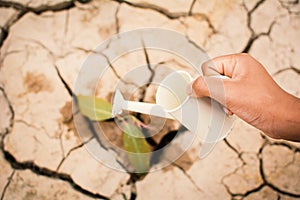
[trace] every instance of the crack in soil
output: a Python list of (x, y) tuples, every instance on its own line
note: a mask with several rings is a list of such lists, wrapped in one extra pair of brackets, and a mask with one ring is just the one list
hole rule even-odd
[[(300, 149), (299, 148), (291, 146), (285, 143), (276, 142), (274, 143), (270, 143), (270, 142), (266, 137), (262, 135), (263, 139), (265, 140), (261, 147), (260, 148), (258, 154), (257, 152), (257, 156), (259, 160), (259, 170), (263, 183), (256, 187), (243, 193), (232, 193), (228, 185), (225, 184), (223, 180), (229, 175), (234, 173), (244, 165), (237, 167), (234, 171), (229, 174), (228, 174), (222, 178), (221, 182), (224, 186), (226, 190), (232, 197), (232, 199), (241, 198), (243, 199), (253, 193), (258, 192), (265, 187), (269, 187), (270, 188), (279, 194), (288, 195), (286, 196), (295, 197), (300, 197), (300, 195), (289, 192), (282, 190), (266, 180), (266, 178), (263, 167), (263, 163), (262, 152), (266, 145), (274, 145), (285, 146), (292, 150), (294, 151), (292, 152), (296, 152)], [(231, 148), (229, 145), (231, 144), (227, 142), (225, 138), (225, 143)], [(239, 152), (234, 148), (231, 149), (237, 153)]]
[(43, 13), (48, 11), (57, 12), (70, 9), (76, 6), (75, 4), (75, 0), (61, 2), (50, 6), (48, 5), (43, 5), (36, 7), (30, 7), (17, 2), (13, 2), (0, 0), (0, 7), (8, 8), (12, 8), (18, 11), (19, 11), (16, 15), (12, 16), (1, 29), (0, 40), (0, 47), (2, 46), (9, 33), (9, 31), (10, 27), (14, 24), (26, 14), (29, 12), (39, 15)]
[(147, 47), (146, 49), (143, 39), (142, 42), (143, 50), (145, 58), (147, 65), (147, 69), (149, 70), (150, 74), (150, 76), (147, 82), (144, 86), (140, 88), (141, 97), (140, 97), (139, 101), (143, 102), (145, 99), (146, 92), (148, 88), (152, 82), (155, 75), (155, 71), (152, 69), (151, 64), (147, 50)]
[(112, 64), (108, 56), (101, 52), (97, 52), (98, 54), (103, 56), (106, 60), (109, 66), (113, 72), (114, 74), (117, 78), (118, 79), (123, 82), (126, 83), (128, 83), (122, 79), (122, 78), (118, 73), (116, 69)]
[[(24, 11), (20, 11), (18, 12), (11, 17), (3, 26), (2, 28), (1, 26), (0, 41), (0, 46), (1, 48), (4, 42), (8, 36), (10, 27), (14, 24), (27, 13)], [(1, 6), (1, 2), (3, 1), (0, 1), (0, 8)]]
[(131, 187), (130, 199), (129, 197), (130, 200), (135, 200), (137, 197), (136, 184), (134, 183)]
[(295, 194), (290, 192), (285, 191), (277, 187), (268, 181), (266, 177), (264, 172), (263, 163), (262, 152), (265, 147), (269, 144), (268, 140), (266, 138), (265, 142), (260, 149), (257, 156), (258, 156), (259, 160), (259, 169), (261, 177), (264, 183), (264, 185), (269, 186), (270, 188), (278, 193), (292, 197), (298, 197), (299, 199), (300, 195), (299, 194)]
[(128, 183), (124, 185), (122, 184), (121, 183), (117, 189), (116, 189), (114, 194), (110, 196), (113, 197), (115, 195), (121, 195), (123, 199), (124, 200), (128, 200), (129, 198), (127, 196), (126, 192), (122, 191), (119, 190), (123, 190), (122, 189), (125, 185), (129, 185), (129, 183)]
[(244, 53), (248, 53), (250, 50), (253, 44), (256, 40), (262, 36), (269, 36), (272, 30), (273, 26), (276, 22), (276, 20), (273, 21), (270, 26), (267, 32), (265, 32), (257, 34), (255, 32), (251, 25), (252, 20), (252, 16), (253, 12), (257, 10), (259, 7), (259, 6), (263, 4), (266, 0), (259, 0), (251, 10), (248, 10), (248, 9), (244, 2), (242, 4), (244, 8), (247, 12), (247, 26), (251, 33), (250, 37), (245, 47), (242, 51)]
[(88, 143), (93, 139), (96, 137), (92, 136), (86, 141), (85, 141), (78, 145), (70, 149), (66, 155), (67, 156), (64, 156), (58, 165), (56, 169), (56, 171), (57, 173), (64, 162), (69, 156), (72, 152), (82, 147)]
[(297, 68), (293, 66), (286, 68), (278, 70), (278, 71), (272, 74), (272, 76), (275, 76), (282, 73), (283, 72), (290, 70), (291, 70), (299, 75), (300, 75), (300, 69)]
[[(195, 16), (201, 18), (205, 18), (203, 19), (207, 22), (208, 26), (211, 31), (211, 33), (207, 35), (206, 39), (203, 42), (202, 46), (206, 46), (207, 42), (211, 39), (213, 35), (217, 34), (218, 32), (215, 28), (210, 21), (210, 20), (206, 15), (197, 13), (195, 14), (191, 14), (191, 16)], [(194, 46), (196, 48), (203, 52), (205, 52), (203, 48), (190, 38), (187, 32), (188, 29), (190, 29), (189, 25), (182, 19), (179, 19), (179, 21), (185, 28), (184, 34), (188, 42)]]
[(249, 190), (242, 194), (240, 193), (232, 193), (229, 188), (226, 184), (222, 183), (224, 186), (227, 192), (231, 195), (232, 199), (237, 199), (237, 197), (242, 199), (248, 196), (253, 193), (258, 192), (263, 189), (266, 185), (267, 184), (263, 183), (256, 187), (250, 190)]
[(280, 3), (281, 7), (287, 10), (290, 15), (299, 15), (300, 13), (300, 11), (296, 12), (292, 11), (288, 5), (289, 4), (292, 6), (299, 4), (299, 0), (292, 1), (286, 2), (284, 2), (280, 0), (277, 1)]
[(300, 148), (283, 142), (269, 142), (267, 143), (271, 146), (282, 146), (286, 147), (291, 150), (295, 153), (300, 151)]
[(30, 161), (26, 161), (22, 162), (17, 161), (15, 157), (9, 152), (2, 148), (2, 150), (4, 154), (5, 159), (9, 162), (12, 168), (18, 170), (24, 170), (28, 169), (35, 173), (35, 174), (51, 178), (61, 180), (67, 182), (77, 191), (81, 192), (81, 193), (94, 198), (109, 199), (109, 198), (105, 196), (98, 193), (94, 193), (88, 190), (83, 188), (75, 182), (69, 174), (56, 172), (44, 167), (37, 166), (34, 162)]
[(122, 82), (122, 80), (121, 76), (120, 76), (115, 68), (112, 64), (108, 56), (101, 52), (93, 50), (86, 49), (81, 47), (73, 47), (76, 49), (82, 51), (86, 53), (90, 53), (97, 54), (103, 56), (106, 60), (108, 65), (111, 69), (113, 73), (116, 77), (117, 78), (121, 80)]
[(248, 196), (253, 193), (258, 192), (263, 189), (266, 185), (263, 183), (257, 187), (252, 189), (248, 191), (243, 194), (236, 194), (233, 196), (240, 196), (244, 198)]
[(134, 173), (130, 173), (130, 177), (126, 184), (126, 185), (130, 185), (131, 189), (130, 187), (130, 195), (129, 200), (135, 200), (137, 197), (136, 182), (140, 180), (146, 176), (145, 174), (145, 176), (138, 174)]
[(188, 15), (192, 15), (192, 11), (195, 4), (197, 0), (193, 0), (190, 6), (188, 13)]
[(260, 185), (259, 185), (243, 193), (233, 193), (230, 189), (228, 185), (224, 183), (224, 179), (232, 174), (234, 174), (242, 167), (246, 165), (246, 163), (242, 163), (242, 165), (237, 167), (235, 170), (223, 177), (222, 176), (221, 182), (222, 184), (225, 188), (227, 192), (227, 193), (231, 195), (232, 199), (243, 198), (244, 198), (253, 193), (258, 192), (264, 187), (268, 185), (263, 181)]
[(179, 19), (177, 18), (188, 16), (188, 13), (184, 12), (171, 12), (168, 10), (157, 5), (144, 2), (140, 3), (134, 3), (124, 0), (111, 0), (120, 3), (124, 3), (130, 6), (143, 9), (149, 9), (157, 12), (160, 13), (170, 19)]
[(6, 191), (8, 188), (12, 180), (16, 170), (13, 170), (13, 171), (8, 178), (7, 183), (5, 185), (1, 195), (0, 200), (4, 200), (4, 198)]
[(4, 139), (5, 135), (7, 135), (10, 131), (13, 126), (14, 123), (15, 113), (11, 103), (9, 100), (7, 95), (4, 89), (5, 88), (0, 87), (0, 91), (1, 91), (4, 97), (4, 98), (7, 103), (10, 113), (11, 117), (10, 115), (9, 123), (8, 127), (6, 127), (4, 132), (1, 138), (0, 148), (2, 148), (2, 142)]
[(231, 195), (231, 196), (233, 200), (235, 196), (236, 197), (243, 196), (243, 194), (238, 194), (231, 192), (230, 188), (229, 187), (224, 181), (226, 178), (233, 174), (234, 174), (245, 165), (247, 164), (243, 162), (242, 161), (242, 165), (238, 166), (231, 172), (222, 177), (221, 182), (221, 183), (225, 188), (228, 194)]
[(227, 146), (233, 151), (235, 152), (242, 163), (242, 165), (238, 167), (232, 172), (223, 177), (221, 181), (222, 185), (224, 185), (224, 186), (226, 190), (232, 197), (232, 199), (235, 199), (235, 197), (243, 197), (243, 198), (251, 194), (252, 193), (260, 191), (265, 185), (264, 183), (263, 183), (256, 187), (242, 194), (240, 193), (232, 193), (229, 187), (229, 186), (224, 183), (224, 179), (230, 175), (236, 173), (239, 169), (247, 164), (242, 157), (243, 153), (244, 152), (240, 152), (233, 146), (232, 146), (228, 140), (228, 139), (225, 138), (224, 141)]
[(120, 10), (121, 4), (119, 4), (115, 12), (115, 16), (114, 14), (115, 18), (116, 32), (116, 34), (119, 34), (120, 28), (120, 24), (118, 15)]
[(0, 7), (13, 8), (16, 10), (22, 11), (26, 13), (29, 12), (35, 13), (35, 14), (39, 15), (44, 12), (49, 11), (56, 12), (69, 9), (75, 7), (75, 0), (59, 2), (59, 3), (52, 5), (46, 5), (44, 4), (37, 7), (33, 7), (27, 6), (18, 2), (16, 2), (4, 1), (0, 0)]
[[(39, 127), (34, 125), (30, 123), (25, 120), (21, 119), (16, 119), (15, 118), (14, 123), (20, 123), (28, 127), (40, 132), (44, 132), (46, 136), (50, 139), (58, 139), (54, 136), (52, 136), (49, 134), (44, 126), (39, 126)], [(41, 144), (41, 143), (34, 135), (34, 139)]]
[(224, 141), (227, 146), (233, 151), (237, 154), (238, 157), (242, 162), (244, 166), (246, 163), (242, 157), (243, 152), (239, 152), (235, 147), (231, 145), (227, 138), (225, 138)]
[(58, 126), (60, 127), (59, 130), (60, 128), (59, 135), (59, 140), (61, 152), (63, 159), (65, 156), (65, 148), (64, 147), (62, 138), (63, 134), (63, 128), (62, 130), (61, 125)]
[[(92, 53), (97, 54), (103, 56), (106, 60), (108, 65), (117, 79), (118, 79), (122, 82), (126, 84), (131, 85), (138, 87), (138, 85), (136, 83), (128, 81), (126, 81), (121, 77), (112, 63), (107, 55), (102, 52), (97, 51), (93, 50), (85, 49), (81, 47), (73, 47), (76, 49), (82, 51), (86, 53)], [(108, 48), (107, 46), (106, 50)], [(110, 42), (108, 45), (109, 46)]]
[(63, 77), (62, 76), (57, 66), (55, 64), (54, 67), (59, 78), (61, 82), (64, 86), (70, 96), (73, 97), (74, 95), (74, 93), (71, 88), (67, 83)]
[[(202, 52), (205, 52), (205, 50), (194, 41), (186, 34), (185, 36), (189, 43), (193, 45), (194, 47), (198, 49)], [(208, 35), (208, 38), (210, 38), (217, 32), (213, 29), (211, 30), (213, 30), (212, 34)], [(205, 42), (206, 43), (208, 40), (205, 41)]]
[(193, 13), (192, 10), (196, 0), (193, 1), (191, 5), (190, 10), (187, 12), (171, 12), (168, 10), (162, 7), (152, 4), (143, 2), (139, 3), (134, 3), (124, 0), (111, 0), (121, 4), (124, 3), (130, 6), (137, 8), (143, 9), (147, 9), (158, 12), (171, 20), (175, 20), (191, 16), (195, 16), (203, 18), (208, 24), (210, 28), (212, 28), (213, 31), (216, 32), (216, 30), (213, 25), (211, 21), (207, 15), (203, 13)]
[(175, 163), (172, 163), (171, 165), (179, 169), (188, 179), (196, 189), (199, 193), (202, 193), (203, 191), (196, 183), (193, 179), (184, 169), (185, 168), (183, 168), (179, 165)]
[(2, 92), (9, 106), (9, 108), (11, 112), (10, 124), (5, 133), (2, 137), (0, 142), (0, 148), (4, 155), (4, 157), (9, 164), (10, 164), (13, 169), (18, 170), (23, 170), (28, 169), (32, 171), (33, 173), (44, 176), (68, 182), (74, 189), (82, 193), (91, 197), (96, 198), (108, 199), (108, 198), (100, 194), (92, 192), (83, 188), (74, 181), (69, 174), (61, 173), (56, 172), (46, 168), (38, 166), (34, 162), (30, 161), (20, 162), (16, 160), (16, 159), (9, 151), (5, 150), (5, 145), (4, 140), (6, 136), (10, 133), (10, 129), (13, 127), (14, 121), (14, 117), (15, 117), (13, 108), (9, 100), (8, 99), (4, 89), (0, 87), (0, 89)]
[(274, 20), (270, 25), (270, 26), (267, 32), (264, 32), (257, 34), (251, 32), (251, 34), (250, 38), (247, 43), (243, 51), (241, 52), (245, 53), (248, 53), (250, 50), (255, 41), (261, 37), (262, 36), (266, 36), (270, 37), (270, 34), (274, 25), (275, 23), (276, 25), (276, 20)]

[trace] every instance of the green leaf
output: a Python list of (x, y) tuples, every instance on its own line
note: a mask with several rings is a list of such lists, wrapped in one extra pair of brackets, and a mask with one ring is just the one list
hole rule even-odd
[(101, 98), (93, 97), (95, 96), (90, 96), (78, 95), (77, 98), (80, 111), (80, 112), (91, 120), (101, 121), (112, 118), (112, 107), (110, 103), (105, 100)]
[[(124, 128), (125, 127), (123, 135), (123, 142), (124, 148), (128, 153), (128, 158), (130, 162), (135, 169), (136, 174), (137, 173), (146, 173), (150, 166), (150, 155), (151, 149), (149, 145), (144, 137), (144, 135), (141, 131), (141, 130), (136, 123), (130, 123), (130, 121), (125, 122)], [(138, 121), (137, 119), (132, 116), (130, 116), (135, 122)]]

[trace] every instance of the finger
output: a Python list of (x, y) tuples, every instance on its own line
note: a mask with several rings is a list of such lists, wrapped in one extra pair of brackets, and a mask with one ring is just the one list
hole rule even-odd
[(199, 97), (209, 96), (209, 92), (207, 84), (205, 81), (203, 76), (200, 76), (192, 82), (187, 86), (187, 94), (191, 96), (201, 98)]
[(241, 56), (238, 54), (231, 54), (233, 55), (228, 55), (217, 57), (202, 64), (202, 71), (204, 75), (209, 76), (221, 74), (229, 77), (232, 77), (234, 69), (236, 66), (236, 61), (238, 56)]
[(206, 76), (207, 77), (200, 76), (188, 86), (187, 91), (188, 95), (199, 98), (205, 96), (210, 97), (216, 100), (220, 103), (226, 106), (226, 97), (225, 93), (227, 87), (228, 89), (230, 82), (230, 80), (222, 79), (219, 78)]

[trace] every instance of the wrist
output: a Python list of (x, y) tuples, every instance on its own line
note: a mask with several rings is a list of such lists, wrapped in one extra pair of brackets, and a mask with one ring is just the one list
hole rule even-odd
[(289, 94), (285, 92), (285, 94), (280, 95), (280, 97), (274, 105), (272, 105), (274, 112), (271, 113), (272, 118), (271, 121), (271, 125), (270, 129), (271, 137), (279, 139), (295, 140), (299, 140), (300, 138), (300, 99)]

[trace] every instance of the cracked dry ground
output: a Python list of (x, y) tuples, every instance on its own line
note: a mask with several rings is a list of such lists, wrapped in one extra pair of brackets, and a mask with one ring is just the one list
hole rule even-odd
[[(82, 142), (74, 128), (71, 107), (72, 86), (80, 69), (80, 65), (95, 46), (116, 33), (143, 27), (161, 27), (181, 32), (197, 46), (203, 47), (210, 57), (232, 53), (247, 52), (262, 62), (279, 85), (292, 94), (300, 97), (300, 5), (298, 0), (171, 0), (156, 1), (144, 0), (111, 0), (78, 1), (50, 0), (0, 0), (0, 43), (1, 47), (0, 68), (0, 195), (1, 199), (183, 199), (300, 199), (300, 145), (296, 143), (274, 140), (264, 136), (256, 129), (238, 119), (232, 132), (226, 140), (219, 142), (213, 152), (202, 161), (197, 158), (194, 147), (175, 163), (165, 169), (148, 174), (142, 179), (137, 179), (132, 175), (115, 171), (97, 162), (85, 149), (83, 145), (95, 140), (92, 137)], [(172, 56), (147, 50), (146, 54), (139, 52), (126, 56), (112, 65), (97, 95), (110, 99), (114, 84), (133, 66), (150, 63), (158, 63), (155, 69), (149, 68), (149, 76), (154, 75), (154, 71), (159, 69), (159, 62), (181, 68), (186, 64)], [(153, 101), (152, 87), (143, 88), (137, 98), (141, 100)], [(167, 132), (178, 128), (178, 124), (170, 123)]]

